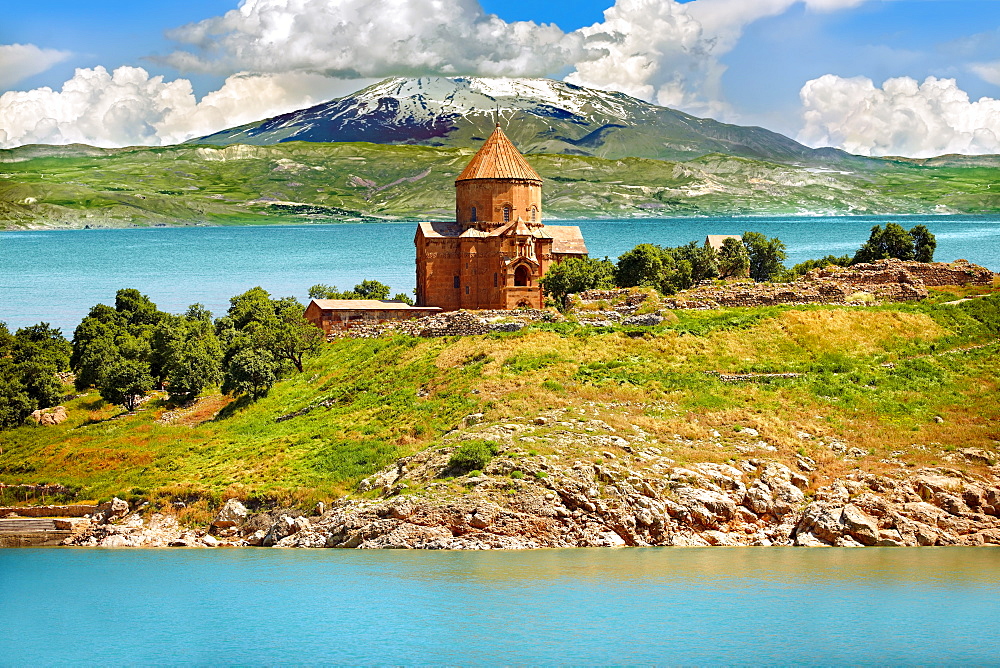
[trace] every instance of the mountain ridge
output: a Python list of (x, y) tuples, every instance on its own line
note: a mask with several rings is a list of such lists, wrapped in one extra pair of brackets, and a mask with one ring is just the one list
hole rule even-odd
[(648, 103), (623, 93), (593, 89), (550, 79), (462, 77), (389, 78), (355, 93), (303, 109), (220, 131), (185, 143), (194, 144), (274, 144), (292, 141), (340, 142), (361, 141), (382, 144), (412, 144), (443, 147), (470, 147), (487, 138), (497, 120), (523, 153), (573, 154), (613, 159), (633, 157), (680, 161), (715, 153), (782, 162), (811, 164), (852, 163), (869, 160), (834, 148), (813, 149), (766, 128), (728, 124)]

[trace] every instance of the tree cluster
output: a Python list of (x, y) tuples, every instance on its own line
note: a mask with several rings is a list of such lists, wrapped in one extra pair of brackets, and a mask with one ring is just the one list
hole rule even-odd
[(5, 323), (0, 322), (0, 429), (9, 428), (22, 424), (33, 411), (57, 405), (61, 397), (61, 384), (55, 374), (69, 370), (71, 348), (59, 329), (50, 327), (47, 323), (22, 328), (11, 334)]
[(873, 227), (869, 238), (854, 255), (851, 264), (866, 263), (889, 258), (895, 258), (908, 261), (932, 262), (936, 246), (936, 238), (925, 225), (916, 225), (907, 232), (903, 227), (895, 223), (887, 223), (884, 229), (877, 225)]
[(775, 280), (784, 270), (785, 246), (778, 238), (770, 239), (756, 232), (744, 232), (742, 243), (734, 238), (726, 239), (718, 253), (709, 245), (700, 245), (694, 241), (678, 247), (664, 247), (653, 244), (641, 244), (621, 255), (615, 264), (608, 259), (572, 258), (549, 268), (541, 282), (546, 293), (561, 305), (566, 295), (590, 289), (643, 286), (652, 287), (664, 294), (671, 294), (690, 287), (703, 280), (719, 277), (748, 276), (758, 281)]
[(293, 368), (301, 372), (304, 359), (317, 351), (322, 339), (322, 332), (304, 320), (302, 304), (294, 298), (272, 299), (264, 289), (257, 287), (231, 299), (227, 314), (213, 322), (212, 314), (200, 304), (193, 304), (184, 315), (173, 315), (160, 311), (148, 297), (133, 289), (118, 290), (114, 307), (101, 304), (94, 306), (75, 330), (69, 363), (76, 376), (76, 388), (96, 387), (106, 401), (134, 410), (143, 397), (154, 387), (166, 388), (172, 401), (182, 402), (193, 398), (209, 387), (221, 384), (223, 392), (258, 397), (265, 395), (275, 381)]
[[(310, 299), (363, 299), (382, 300), (389, 299), (390, 287), (376, 280), (367, 279), (354, 286), (354, 290), (341, 291), (335, 286), (323, 284), (317, 284), (309, 288), (308, 294)], [(391, 299), (404, 302), (412, 306), (414, 302), (410, 296), (404, 293), (397, 293)]]
[(228, 394), (241, 394), (256, 398), (265, 395), (276, 380), (293, 368), (301, 373), (305, 358), (317, 353), (323, 340), (323, 333), (303, 318), (303, 305), (293, 297), (274, 299), (262, 288), (256, 287), (231, 299), (227, 314), (216, 321), (216, 331), (223, 349), (223, 366), (225, 370), (221, 390)]

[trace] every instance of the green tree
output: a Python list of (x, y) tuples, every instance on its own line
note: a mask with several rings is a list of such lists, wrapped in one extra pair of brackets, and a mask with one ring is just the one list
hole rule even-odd
[[(231, 299), (227, 315), (216, 322), (216, 333), (224, 351), (223, 360), (224, 373), (222, 386), (224, 392), (244, 394), (255, 397), (259, 396), (285, 371), (286, 364), (302, 372), (306, 358), (317, 353), (324, 339), (323, 332), (304, 319), (303, 305), (295, 298), (272, 299), (261, 287), (256, 287)], [(258, 385), (255, 379), (266, 379), (269, 373), (271, 380)]]
[(586, 257), (566, 259), (559, 263), (550, 266), (541, 280), (541, 284), (546, 294), (553, 298), (560, 305), (564, 304), (567, 295), (581, 292), (592, 289), (604, 289), (614, 287), (615, 266), (609, 259), (597, 260)]
[(146, 366), (147, 371), (151, 376), (155, 370), (158, 377), (161, 373), (159, 360), (155, 359), (152, 346), (154, 333), (162, 322), (175, 317), (158, 310), (150, 299), (135, 289), (123, 289), (116, 292), (115, 308), (102, 304), (95, 305), (74, 331), (70, 364), (76, 376), (76, 387), (80, 390), (103, 383), (102, 377), (119, 358), (138, 362)]
[(29, 414), (37, 409), (50, 407), (59, 403), (62, 393), (62, 385), (55, 374), (67, 368), (69, 356), (69, 344), (62, 336), (60, 331), (44, 323), (19, 329), (13, 336), (5, 324), (0, 321), (0, 429), (10, 428), (22, 424)]
[(718, 253), (718, 260), (719, 272), (722, 277), (746, 277), (749, 273), (750, 260), (746, 247), (741, 241), (733, 237), (727, 237), (723, 242)]
[(129, 288), (117, 291), (116, 296), (115, 310), (124, 317), (129, 325), (155, 325), (165, 314), (157, 309), (155, 304), (148, 297), (137, 290)]
[(277, 378), (277, 365), (273, 356), (266, 350), (260, 350), (252, 348), (244, 348), (236, 353), (230, 361), (223, 380), (222, 391), (227, 394), (234, 395), (241, 394), (256, 398), (265, 396)]
[(222, 367), (223, 351), (211, 323), (203, 320), (186, 320), (177, 333), (166, 345), (164, 372), (167, 388), (172, 399), (183, 400), (194, 398), (206, 388), (218, 384), (222, 381)]
[(416, 305), (412, 297), (405, 293), (398, 293), (391, 298), (394, 300), (403, 302), (411, 306)]
[(771, 281), (781, 275), (784, 270), (783, 262), (787, 257), (785, 246), (777, 237), (769, 239), (761, 233), (747, 231), (742, 234), (742, 240), (747, 252), (749, 260), (749, 276), (755, 281), (762, 282)]
[(910, 229), (909, 234), (913, 240), (914, 248), (914, 259), (919, 262), (923, 262), (928, 263), (933, 262), (933, 258), (936, 247), (936, 236), (929, 231), (926, 225), (917, 225)]
[(851, 264), (852, 258), (850, 255), (838, 256), (828, 255), (822, 258), (807, 260), (797, 264), (787, 271), (785, 276), (787, 280), (794, 280), (814, 269), (823, 269), (831, 265), (846, 267)]
[(0, 359), (0, 429), (8, 429), (23, 424), (25, 420), (38, 406), (36, 401), (29, 397), (25, 387), (21, 383), (18, 376), (6, 367), (12, 364), (7, 360)]
[(189, 321), (195, 321), (212, 323), (212, 312), (206, 308), (202, 303), (197, 303), (190, 305), (184, 315), (184, 318)]
[(303, 372), (304, 358), (317, 354), (324, 339), (324, 333), (304, 318), (304, 306), (296, 299), (290, 297), (275, 301), (275, 320), (262, 337), (263, 345), (277, 360), (286, 360), (292, 363), (298, 372)]
[(388, 298), (391, 290), (390, 286), (375, 280), (366, 279), (354, 286), (354, 290), (346, 291), (339, 291), (335, 285), (317, 284), (309, 288), (308, 294), (310, 299), (372, 299), (379, 300)]
[(141, 399), (153, 388), (154, 380), (150, 373), (148, 364), (138, 360), (127, 359), (119, 357), (110, 366), (102, 376), (97, 388), (104, 400), (110, 403), (123, 406), (127, 411), (135, 410)]
[(615, 271), (615, 284), (620, 287), (628, 287), (647, 286), (659, 288), (665, 271), (665, 255), (661, 247), (648, 243), (638, 245), (618, 258)]
[(375, 280), (370, 280), (366, 279), (354, 287), (354, 292), (358, 299), (378, 299), (376, 300), (386, 299), (390, 293), (390, 287), (387, 285)]
[(12, 340), (11, 355), (17, 361), (24, 361), (30, 359), (45, 359), (58, 371), (68, 371), (72, 351), (72, 346), (63, 336), (60, 329), (51, 327), (48, 323), (43, 322), (38, 324), (22, 328), (17, 331)]
[(338, 287), (325, 284), (317, 284), (310, 287), (308, 291), (308, 295), (310, 299), (340, 299), (342, 293), (336, 288)]
[(892, 258), (909, 261), (915, 259), (914, 238), (903, 227), (895, 223), (887, 223), (883, 230), (878, 224), (872, 227), (869, 239), (863, 244), (855, 254), (851, 264), (868, 263), (883, 259)]
[(690, 267), (689, 277), (673, 279), (678, 289), (685, 289), (704, 280), (714, 278), (719, 275), (718, 256), (714, 249), (710, 246), (700, 245), (695, 240), (687, 244), (666, 250), (674, 259), (679, 273), (681, 262), (687, 262)]

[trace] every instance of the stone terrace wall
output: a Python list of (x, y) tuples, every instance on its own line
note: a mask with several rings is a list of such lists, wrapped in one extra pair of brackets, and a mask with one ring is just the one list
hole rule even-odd
[(835, 268), (817, 269), (807, 273), (804, 280), (817, 280), (830, 279), (859, 286), (868, 285), (881, 285), (889, 283), (920, 283), (926, 286), (963, 285), (992, 285), (995, 274), (990, 270), (963, 260), (957, 260), (951, 263), (926, 263), (888, 259), (875, 262), (858, 264), (847, 268)]

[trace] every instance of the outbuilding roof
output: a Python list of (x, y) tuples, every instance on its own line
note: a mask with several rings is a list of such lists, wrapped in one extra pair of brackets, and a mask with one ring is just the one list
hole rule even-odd
[(725, 240), (725, 239), (732, 238), (742, 242), (742, 235), (707, 235), (706, 238), (705, 245), (711, 247), (716, 251), (720, 251)]
[(435, 310), (441, 310), (437, 307), (420, 307), (412, 306), (403, 301), (395, 300), (372, 300), (328, 299), (313, 299), (312, 302), (316, 304), (321, 310), (412, 310), (416, 311)]
[(477, 179), (514, 179), (535, 181), (540, 184), (542, 180), (538, 174), (528, 163), (523, 156), (506, 136), (498, 124), (495, 130), (457, 178), (455, 182)]

